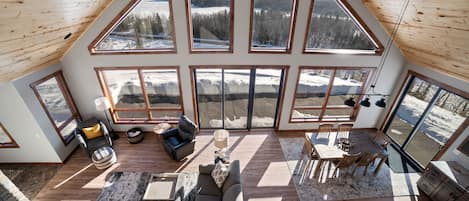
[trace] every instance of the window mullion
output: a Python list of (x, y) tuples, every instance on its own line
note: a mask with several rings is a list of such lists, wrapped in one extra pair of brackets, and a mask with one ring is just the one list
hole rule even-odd
[(327, 107), (328, 99), (329, 101), (329, 96), (333, 86), (334, 78), (335, 80), (336, 69), (333, 69), (331, 75), (329, 82), (326, 92), (324, 101), (322, 107), (321, 114), (320, 112), (319, 120), (322, 121), (323, 117), (324, 114)]
[(141, 68), (137, 69), (140, 83), (142, 92), (144, 98), (145, 104), (145, 109), (147, 113), (148, 119), (149, 120), (151, 120), (151, 116), (150, 107), (148, 96), (146, 92), (145, 83), (143, 79), (144, 79), (143, 74)]

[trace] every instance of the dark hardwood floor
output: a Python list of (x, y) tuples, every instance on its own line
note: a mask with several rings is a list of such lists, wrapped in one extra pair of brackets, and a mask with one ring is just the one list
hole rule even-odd
[[(168, 172), (180, 172), (184, 171), (197, 172), (199, 164), (213, 163), (213, 153), (214, 149), (212, 131), (203, 131), (197, 137), (195, 152), (186, 161), (176, 162), (170, 159), (156, 135), (152, 133), (145, 133), (145, 139), (139, 144), (129, 144), (121, 132), (121, 138), (115, 142), (115, 149), (118, 159), (118, 163), (106, 170), (99, 170), (95, 168), (83, 150), (79, 149), (71, 155), (69, 159), (45, 187), (40, 191), (34, 200), (95, 200), (101, 192), (107, 174), (112, 171), (127, 171)], [(278, 140), (278, 134), (268, 130), (246, 132), (230, 132), (231, 160), (240, 160), (243, 180), (244, 198), (251, 201), (258, 200), (298, 200), (296, 189), (289, 173), (288, 167)]]

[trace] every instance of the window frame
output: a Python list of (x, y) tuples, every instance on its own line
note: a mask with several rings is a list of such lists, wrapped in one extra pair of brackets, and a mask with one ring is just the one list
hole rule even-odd
[(171, 22), (172, 30), (172, 34), (171, 32), (173, 43), (173, 48), (149, 49), (144, 49), (122, 50), (96, 50), (97, 45), (101, 42), (127, 17), (142, 0), (131, 0), (117, 15), (100, 33), (93, 41), (89, 44), (88, 49), (91, 55), (109, 55), (132, 54), (173, 54), (177, 53), (176, 35), (175, 31), (174, 22), (174, 15), (172, 3), (173, 0), (168, 0), (170, 16), (169, 17)]
[[(334, 78), (335, 80), (336, 71), (341, 70), (367, 70), (368, 72), (360, 89), (360, 95), (357, 96), (355, 100), (360, 100), (363, 98), (365, 91), (369, 84), (371, 78), (374, 72), (375, 68), (371, 67), (334, 67), (312, 66), (300, 66), (298, 72), (296, 80), (295, 88), (293, 96), (293, 101), (290, 110), (289, 123), (311, 123), (334, 122), (354, 122), (357, 116), (360, 109), (360, 104), (355, 104), (354, 108), (347, 106), (327, 106), (329, 99), (333, 86)], [(321, 106), (301, 106), (295, 107), (297, 91), (302, 71), (303, 70), (332, 70), (328, 85), (325, 92), (324, 101)], [(323, 119), (326, 110), (338, 110), (341, 109), (352, 109), (349, 119), (345, 120), (341, 120), (336, 118), (336, 120), (330, 119)], [(320, 110), (320, 114), (317, 119), (309, 118), (293, 118), (292, 116), (294, 110)]]
[[(165, 120), (156, 120), (152, 119), (151, 112), (160, 111), (179, 111), (184, 115), (184, 105), (181, 85), (181, 81), (180, 70), (179, 66), (127, 66), (123, 67), (94, 67), (102, 91), (104, 95), (109, 101), (111, 106), (109, 109), (114, 124), (147, 124), (170, 123), (178, 123), (179, 117), (177, 118)], [(139, 78), (140, 85), (144, 99), (145, 108), (115, 108), (107, 82), (106, 77), (103, 72), (106, 71), (118, 71), (121, 70), (135, 70)], [(151, 107), (148, 99), (148, 95), (145, 88), (144, 81), (143, 70), (175, 70), (177, 75), (178, 82), (180, 107)], [(146, 119), (128, 118), (119, 118), (117, 113), (121, 111), (140, 112), (146, 112), (147, 116)]]
[[(436, 86), (440, 89), (452, 93), (461, 97), (469, 100), (469, 92), (466, 92), (442, 82), (436, 80), (432, 78), (416, 72), (411, 70), (408, 70), (407, 74), (399, 90), (392, 103), (392, 105), (388, 111), (382, 124), (379, 130), (383, 132), (386, 128), (392, 121), (394, 116), (402, 102), (406, 94), (408, 86), (409, 86), (414, 78), (417, 78)], [(467, 119), (459, 126), (441, 149), (435, 155), (432, 160), (440, 160), (443, 155), (456, 140), (461, 136), (464, 131), (469, 125), (469, 118), (465, 118)], [(408, 136), (406, 141), (414, 136)], [(393, 143), (395, 143), (393, 139), (390, 138)], [(421, 117), (423, 121), (425, 119)], [(435, 94), (437, 96), (439, 95)]]
[(254, 11), (255, 5), (255, 0), (251, 0), (250, 15), (249, 39), (249, 48), (248, 53), (263, 53), (284, 54), (291, 54), (292, 50), (293, 43), (296, 24), (296, 19), (298, 7), (298, 0), (291, 0), (292, 2), (291, 15), (290, 23), (288, 40), (286, 49), (285, 50), (281, 49), (258, 49), (252, 48), (253, 30)]
[(2, 130), (11, 141), (11, 143), (5, 144), (0, 144), (0, 149), (3, 148), (20, 148), (20, 147), (8, 131), (0, 121), (0, 130)]
[(236, 0), (230, 0), (230, 37), (229, 39), (230, 43), (230, 47), (227, 49), (218, 49), (212, 48), (204, 49), (202, 48), (198, 49), (194, 48), (193, 41), (193, 28), (192, 24), (191, 5), (190, 0), (185, 0), (186, 8), (187, 29), (188, 33), (188, 38), (189, 52), (190, 54), (207, 53), (233, 53), (234, 47), (234, 10), (235, 6), (234, 1)]
[(314, 6), (315, 0), (311, 0), (307, 22), (307, 26), (306, 28), (305, 35), (303, 43), (303, 54), (337, 54), (360, 55), (368, 55), (381, 56), (384, 51), (384, 47), (380, 41), (358, 14), (346, 0), (332, 0), (337, 2), (339, 6), (343, 8), (346, 13), (351, 17), (354, 22), (362, 32), (366, 34), (367, 38), (375, 45), (376, 50), (372, 51), (368, 50), (336, 49), (320, 49), (308, 50), (307, 48), (308, 36), (310, 32), (311, 26), (311, 19), (314, 12)]
[[(74, 120), (78, 121), (82, 120), (81, 116), (77, 108), (73, 98), (70, 92), (67, 84), (64, 78), (61, 69), (45, 77), (30, 84), (30, 86), (34, 93), (37, 99), (41, 105), (49, 120), (64, 144), (67, 145), (75, 138), (74, 134), (69, 135), (69, 137), (65, 138), (61, 135), (61, 130), (63, 129), (70, 123)], [(68, 119), (61, 125), (59, 127), (56, 125), (52, 116), (44, 102), (44, 101), (36, 87), (46, 81), (47, 81), (53, 78), (56, 79), (60, 90), (72, 114), (72, 116)]]

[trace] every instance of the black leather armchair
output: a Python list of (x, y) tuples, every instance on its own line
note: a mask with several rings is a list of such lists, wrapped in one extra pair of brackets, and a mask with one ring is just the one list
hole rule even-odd
[(163, 144), (166, 151), (171, 156), (173, 160), (179, 161), (183, 159), (194, 152), (195, 142), (195, 135), (197, 131), (197, 126), (190, 120), (184, 115), (180, 117), (178, 128), (173, 128), (168, 130), (161, 134), (163, 137)]
[[(96, 150), (104, 146), (107, 146), (112, 147), (113, 143), (108, 130), (107, 126), (101, 121), (95, 118), (92, 118), (78, 123), (77, 127), (75, 130), (75, 135), (79, 141), (81, 146), (88, 154), (91, 158), (92, 153)], [(89, 140), (87, 139), (85, 134), (83, 133), (82, 129), (96, 125), (98, 123), (99, 123), (101, 128), (102, 136)]]

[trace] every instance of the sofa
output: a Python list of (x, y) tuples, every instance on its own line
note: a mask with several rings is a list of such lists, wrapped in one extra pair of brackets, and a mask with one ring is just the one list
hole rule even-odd
[(223, 185), (221, 189), (217, 186), (211, 175), (211, 173), (215, 166), (214, 164), (206, 165), (199, 165), (199, 174), (196, 189), (197, 193), (195, 196), (195, 201), (243, 201), (243, 197), (241, 180), (240, 165), (239, 160), (235, 160), (230, 163), (229, 168), (230, 172)]
[(163, 139), (163, 144), (166, 151), (174, 161), (179, 161), (185, 158), (194, 152), (195, 142), (195, 135), (197, 131), (197, 126), (189, 119), (184, 115), (182, 115), (179, 120), (178, 127), (170, 129), (162, 133)]

